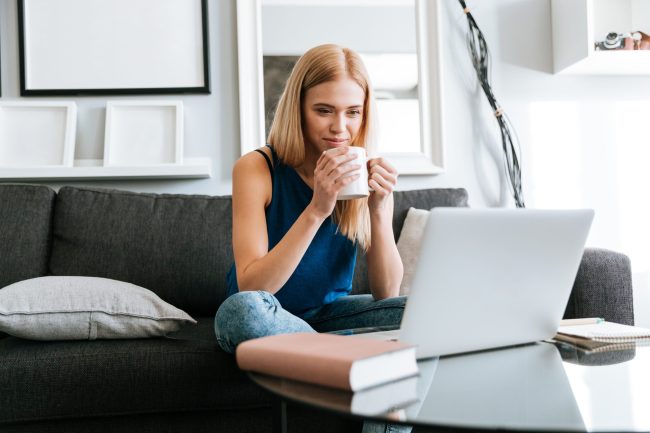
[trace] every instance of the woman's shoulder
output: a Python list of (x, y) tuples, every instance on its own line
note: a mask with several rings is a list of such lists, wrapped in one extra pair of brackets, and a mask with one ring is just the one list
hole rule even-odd
[[(272, 195), (272, 172), (268, 164), (263, 155), (256, 151), (251, 151), (239, 158), (234, 164), (232, 173), (233, 187), (233, 196), (251, 195), (261, 197), (266, 207), (270, 203)], [(270, 149), (266, 148), (260, 148), (261, 153), (270, 154)], [(272, 165), (273, 158), (270, 159)]]
[[(270, 163), (273, 167), (274, 159), (271, 150), (267, 145), (258, 149), (249, 152), (240, 157), (235, 163), (233, 170), (233, 172), (241, 170), (246, 170), (248, 173), (250, 170), (261, 171), (268, 171), (268, 163)], [(268, 162), (264, 156), (265, 154), (268, 158)]]

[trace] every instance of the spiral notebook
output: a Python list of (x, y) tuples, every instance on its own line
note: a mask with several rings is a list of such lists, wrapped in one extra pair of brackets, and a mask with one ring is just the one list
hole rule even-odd
[(567, 336), (580, 338), (596, 342), (609, 343), (634, 342), (644, 340), (650, 340), (650, 329), (626, 325), (606, 321), (601, 323), (593, 324), (566, 326), (560, 326), (556, 338), (560, 340), (562, 336)]

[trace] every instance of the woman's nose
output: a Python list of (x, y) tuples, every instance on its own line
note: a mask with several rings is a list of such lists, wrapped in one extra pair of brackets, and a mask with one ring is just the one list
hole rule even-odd
[(331, 131), (334, 132), (344, 132), (346, 129), (346, 118), (344, 114), (339, 114), (341, 115), (334, 116), (331, 125)]

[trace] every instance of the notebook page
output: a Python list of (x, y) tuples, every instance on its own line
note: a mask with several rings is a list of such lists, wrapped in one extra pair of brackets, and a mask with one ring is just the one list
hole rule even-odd
[(637, 340), (650, 339), (650, 329), (625, 325), (609, 322), (601, 322), (603, 323), (594, 324), (567, 326), (562, 326), (558, 328), (558, 333), (589, 339), (596, 341), (612, 342), (623, 341), (633, 341)]

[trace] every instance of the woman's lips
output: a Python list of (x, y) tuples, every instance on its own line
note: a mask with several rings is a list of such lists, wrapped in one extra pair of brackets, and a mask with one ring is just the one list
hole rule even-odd
[(325, 138), (324, 140), (330, 144), (331, 145), (336, 146), (340, 146), (347, 143), (348, 141), (348, 139), (335, 139)]

